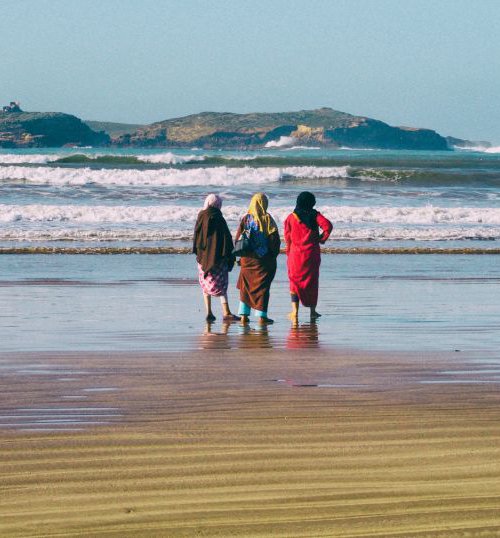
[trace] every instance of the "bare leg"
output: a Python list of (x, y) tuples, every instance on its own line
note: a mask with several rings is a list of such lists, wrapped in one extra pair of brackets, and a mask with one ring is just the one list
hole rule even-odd
[(297, 302), (292, 301), (291, 306), (292, 310), (291, 311), (288, 315), (289, 319), (293, 322), (297, 322), (298, 321), (299, 307), (299, 303)]
[(298, 320), (299, 308), (299, 299), (298, 295), (292, 292), (291, 293), (291, 306), (292, 310), (291, 311), (288, 315), (289, 319), (293, 322), (297, 322)]
[(232, 314), (229, 307), (227, 300), (227, 296), (221, 296), (221, 302), (223, 313), (223, 319), (226, 321), (239, 321), (241, 317)]
[(212, 311), (211, 302), (211, 296), (209, 295), (204, 294), (204, 299), (206, 311), (206, 321), (209, 322), (215, 321), (215, 317)]

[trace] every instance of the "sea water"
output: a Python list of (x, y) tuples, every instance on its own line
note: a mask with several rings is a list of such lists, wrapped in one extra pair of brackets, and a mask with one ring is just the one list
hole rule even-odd
[[(233, 232), (253, 193), (264, 190), (270, 198), (269, 210), (281, 227), (299, 192), (309, 190), (316, 194), (319, 209), (335, 224), (328, 246), (386, 248), (424, 246), (438, 251), (447, 247), (485, 251), (500, 247), (500, 153), (463, 151), (429, 152), (334, 150), (304, 148), (233, 151), (64, 148), (49, 150), (0, 150), (0, 249), (48, 246), (90, 247), (151, 246), (189, 247), (196, 217), (209, 191), (223, 196), (223, 212)], [(286, 318), (289, 302), (285, 256), (278, 257), (278, 272), (272, 290), (269, 316), (276, 318), (276, 324), (262, 331), (254, 322), (247, 328), (220, 323), (205, 327), (202, 299), (193, 255), (83, 256), (0, 255), (0, 351), (69, 350), (190, 350), (203, 348), (333, 346), (373, 349), (431, 350), (496, 353), (500, 344), (499, 257), (494, 255), (322, 255), (319, 311), (324, 315), (315, 326), (308, 323), (303, 311), (299, 327), (292, 327)], [(237, 266), (230, 277), (230, 301), (235, 309)]]
[(193, 148), (189, 150), (64, 148), (48, 150), (0, 150), (0, 247), (74, 246), (189, 246), (197, 214), (208, 192), (216, 192), (224, 198), (223, 212), (231, 229), (235, 230), (254, 192), (264, 191), (270, 199), (269, 210), (280, 226), (293, 207), (298, 193), (308, 189), (316, 194), (318, 209), (335, 224), (330, 245), (340, 248), (362, 246), (379, 247), (423, 246), (437, 248), (494, 248), (500, 246), (500, 153), (471, 151), (430, 152), (426, 151), (331, 150), (310, 148), (268, 149), (257, 151), (211, 151)]
[[(261, 328), (253, 318), (247, 327), (222, 322), (219, 300), (214, 300), (214, 312), (218, 318), (214, 324), (206, 325), (202, 294), (198, 283), (194, 255), (0, 255), (0, 352), (39, 351), (189, 351), (203, 349), (268, 348), (284, 349), (311, 348), (455, 352), (489, 359), (500, 365), (500, 265), (496, 255), (323, 255), (321, 268), (319, 310), (323, 315), (315, 325), (308, 322), (308, 309), (301, 309), (299, 326), (293, 326), (286, 316), (290, 308), (285, 255), (278, 256), (278, 272), (272, 286), (269, 315), (276, 320), (272, 326)], [(238, 270), (236, 266), (230, 275), (229, 300), (234, 310), (237, 306), (238, 292), (235, 286)]]

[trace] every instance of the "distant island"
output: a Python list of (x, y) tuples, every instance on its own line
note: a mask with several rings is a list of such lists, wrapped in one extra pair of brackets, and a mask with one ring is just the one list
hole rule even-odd
[(432, 129), (408, 127), (395, 127), (371, 118), (353, 115), (328, 108), (279, 113), (255, 113), (245, 114), (206, 112), (154, 123), (149, 125), (123, 124), (113, 122), (83, 121), (75, 116), (62, 113), (23, 112), (18, 102), (13, 101), (0, 112), (0, 147), (13, 148), (21, 147), (102, 146), (160, 148), (250, 149), (303, 146), (342, 148), (413, 150), (449, 150), (456, 146), (468, 147), (472, 142), (451, 137), (445, 138)]
[(448, 150), (447, 140), (432, 130), (390, 126), (384, 122), (364, 117), (355, 116), (328, 108), (282, 113), (260, 113), (244, 114), (207, 112), (155, 123), (140, 129), (135, 133), (123, 135), (115, 141), (119, 144), (145, 147), (164, 146), (243, 149), (247, 148), (280, 147), (298, 145), (312, 146), (391, 149)]
[(31, 147), (59, 147), (67, 145), (84, 146), (104, 146), (110, 144), (111, 138), (104, 132), (97, 132), (93, 130), (84, 122), (75, 116), (57, 112), (26, 112), (21, 109), (18, 102), (13, 101), (8, 105), (4, 106), (0, 114), (0, 147), (8, 148)]

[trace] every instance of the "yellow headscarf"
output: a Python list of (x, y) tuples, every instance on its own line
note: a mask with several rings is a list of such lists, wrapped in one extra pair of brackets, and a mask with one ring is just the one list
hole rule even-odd
[(252, 198), (249, 207), (248, 212), (253, 218), (258, 225), (260, 230), (267, 236), (268, 236), (278, 230), (277, 226), (273, 218), (267, 213), (268, 203), (268, 197), (263, 193), (256, 193)]

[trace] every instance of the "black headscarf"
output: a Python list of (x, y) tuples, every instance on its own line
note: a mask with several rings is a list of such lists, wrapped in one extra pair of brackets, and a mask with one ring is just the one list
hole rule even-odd
[(294, 212), (302, 223), (303, 223), (313, 231), (319, 232), (319, 228), (316, 221), (317, 211), (313, 208), (316, 203), (315, 195), (311, 193), (306, 191), (299, 194), (297, 200), (296, 205)]

